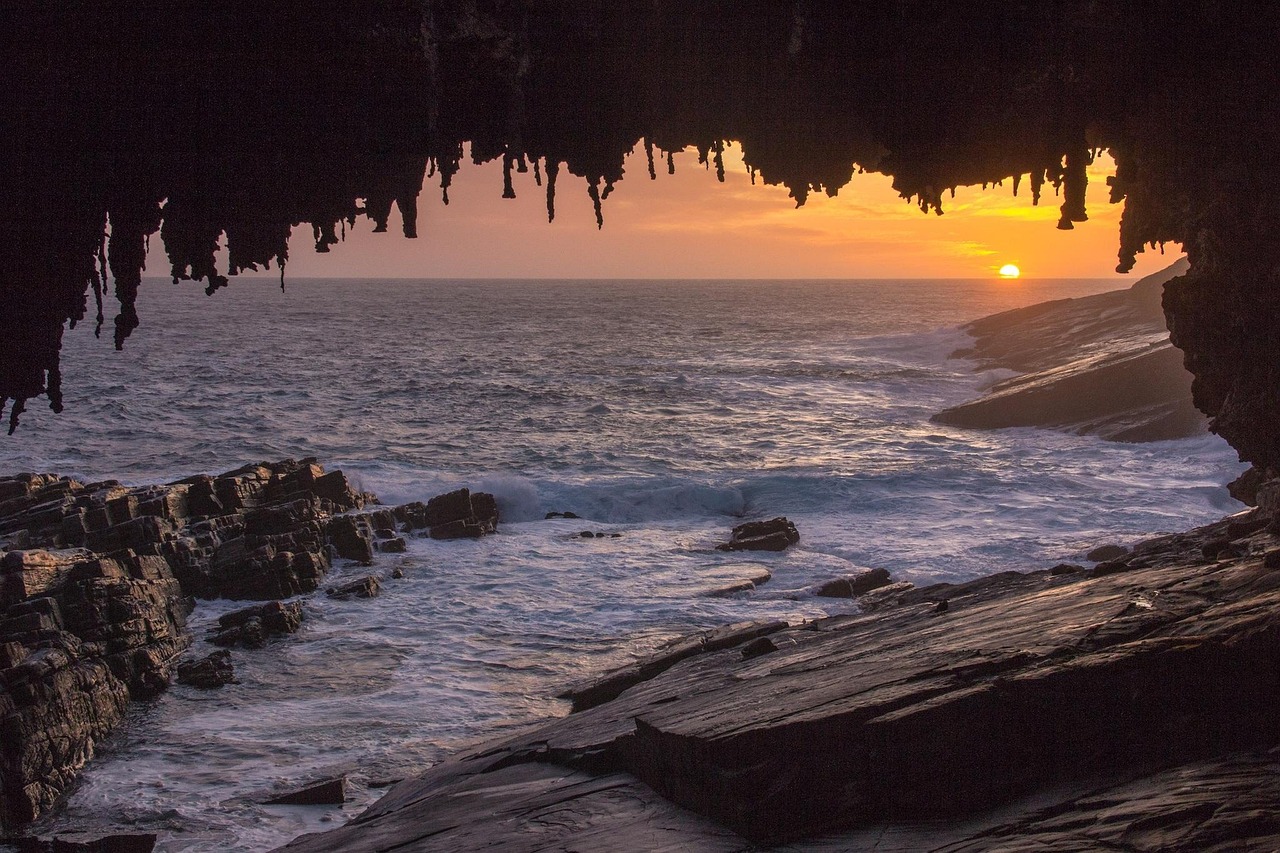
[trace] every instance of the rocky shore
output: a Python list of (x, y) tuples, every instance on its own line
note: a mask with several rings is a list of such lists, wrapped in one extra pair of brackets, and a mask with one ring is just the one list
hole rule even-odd
[[(173, 675), (198, 686), (215, 687), (234, 678), (230, 655), (223, 650), (200, 661), (178, 662), (191, 640), (185, 621), (197, 597), (270, 601), (316, 591), (336, 558), (371, 565), (376, 551), (404, 551), (403, 533), (440, 538), (477, 537), (496, 529), (498, 509), (491, 495), (460, 490), (430, 500), (391, 508), (370, 507), (377, 499), (355, 489), (341, 471), (326, 472), (312, 459), (250, 465), (219, 476), (202, 475), (163, 485), (128, 487), (114, 481), (86, 483), (45, 473), (0, 478), (0, 784), (0, 830), (12, 830), (31, 822), (57, 803), (105, 737), (120, 723), (131, 700), (153, 696), (167, 687)], [(298, 604), (270, 604), (226, 614), (211, 641), (222, 646), (256, 648), (271, 634), (295, 631), (302, 617)], [(351, 595), (376, 593), (377, 577), (356, 580)]]
[(1195, 407), (1192, 397), (1192, 376), (1183, 365), (1183, 353), (1171, 343), (1162, 303), (1164, 283), (1187, 272), (1188, 262), (1183, 259), (1125, 289), (1081, 298), (1051, 301), (979, 319), (964, 327), (974, 338), (973, 346), (956, 352), (953, 356), (973, 359), (980, 370), (1005, 370), (1018, 374), (994, 383), (981, 398), (955, 406), (933, 416), (936, 423), (984, 429), (1023, 426), (1046, 427), (1118, 441), (1140, 442), (1172, 439), (1204, 434), (1209, 420)]
[(1260, 507), (1186, 533), (1151, 539), (1091, 568), (1068, 565), (921, 588), (893, 583), (861, 596), (861, 612), (798, 625), (742, 625), (676, 643), (651, 659), (573, 690), (574, 714), (461, 754), (396, 787), (350, 825), (281, 847), (290, 853), (389, 850), (747, 850), (783, 844), (787, 849), (968, 850), (1272, 850), (1280, 840), (1280, 822), (1273, 810), (1280, 729), (1273, 710), (1280, 693), (1280, 524), (1264, 487)]

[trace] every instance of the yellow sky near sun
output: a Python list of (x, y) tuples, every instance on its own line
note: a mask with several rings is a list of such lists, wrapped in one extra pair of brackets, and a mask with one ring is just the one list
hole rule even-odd
[[(286, 274), (291, 277), (672, 278), (995, 278), (1001, 266), (1012, 263), (1032, 278), (1115, 278), (1118, 285), (1168, 265), (1177, 255), (1177, 246), (1139, 256), (1138, 268), (1129, 277), (1114, 275), (1120, 206), (1108, 204), (1105, 177), (1113, 172), (1114, 162), (1105, 154), (1089, 169), (1088, 221), (1065, 233), (1056, 229), (1061, 201), (1048, 185), (1038, 207), (1032, 207), (1027, 181), (1015, 199), (1010, 186), (958, 188), (955, 199), (944, 198), (944, 215), (925, 214), (895, 194), (887, 175), (859, 174), (833, 198), (814, 193), (798, 210), (784, 187), (752, 185), (734, 145), (725, 152), (726, 178), (722, 185), (691, 151), (676, 155), (676, 174), (649, 181), (642, 151), (627, 160), (627, 175), (604, 205), (605, 228), (598, 231), (584, 182), (561, 171), (555, 223), (546, 223), (544, 191), (534, 185), (532, 173), (515, 175), (517, 199), (502, 199), (501, 165), (467, 166), (454, 178), (449, 206), (441, 205), (439, 189), (430, 179), (419, 201), (419, 239), (402, 238), (395, 212), (388, 233), (371, 234), (371, 224), (363, 218), (328, 255), (314, 253), (309, 228), (296, 228)], [(154, 240), (148, 271), (162, 276), (167, 268)]]

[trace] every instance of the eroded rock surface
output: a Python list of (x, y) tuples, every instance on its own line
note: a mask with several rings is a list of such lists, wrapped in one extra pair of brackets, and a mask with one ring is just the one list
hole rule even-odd
[[(191, 642), (185, 625), (192, 597), (277, 598), (315, 589), (329, 564), (325, 528), (332, 514), (362, 507), (369, 497), (353, 490), (341, 472), (326, 473), (311, 460), (250, 465), (219, 476), (197, 476), (167, 485), (127, 487), (113, 481), (88, 484), (48, 474), (24, 474), (0, 479), (0, 659), (0, 827), (19, 826), (32, 820), (56, 802), (100, 743), (122, 720), (129, 700), (153, 695), (168, 686), (176, 658)], [(288, 629), (299, 606), (275, 604), (251, 613), (231, 614), (224, 628), (226, 643), (254, 645), (274, 631)], [(232, 677), (226, 655), (188, 669), (189, 679), (210, 686)]]
[[(480, 805), (491, 791), (525, 791), (497, 807), (512, 820), (534, 820), (528, 831), (539, 832), (537, 803), (557, 802), (564, 818), (553, 836), (563, 847), (615, 831), (620, 845), (640, 845), (644, 836), (625, 808), (615, 823), (596, 797), (609, 790), (635, 804), (655, 803), (642, 786), (757, 843), (935, 820), (932, 847), (964, 842), (984, 850), (968, 822), (1034, 794), (1135, 784), (1155, 794), (1168, 767), (1191, 768), (1243, 749), (1268, 749), (1280, 742), (1274, 707), (1279, 698), (1280, 574), (1262, 564), (1278, 540), (1245, 514), (1198, 530), (1139, 543), (1108, 575), (1007, 573), (967, 584), (898, 589), (867, 611), (768, 632), (771, 650), (751, 655), (736, 647), (691, 654), (649, 669), (637, 664), (612, 675), (617, 680), (570, 716), (459, 756), (396, 788), (346, 828), (296, 841), (286, 851), (353, 851), (383, 849), (413, 842), (417, 850), (465, 850), (512, 842), (513, 827)], [(1216, 826), (1204, 803), (1222, 800), (1208, 787), (1201, 802), (1187, 785), (1187, 807), (1166, 791), (1153, 799), (1146, 821), (1138, 805), (1103, 816), (1096, 838), (1151, 831), (1148, 839), (1194, 838), (1213, 840), (1232, 826), (1242, 839), (1272, 837), (1273, 825), (1225, 810)], [(661, 826), (678, 827), (690, 849), (741, 849), (717, 830), (708, 833), (705, 848), (692, 841), (706, 825), (684, 812), (646, 805)], [(1084, 828), (1058, 826), (1060, 850), (1091, 836)], [(1202, 545), (1226, 537), (1232, 545), (1229, 556), (1207, 560)], [(1055, 826), (1051, 811), (1034, 818), (1046, 834)], [(1065, 793), (1080, 811), (1105, 808)]]
[(1209, 422), (1192, 402), (1192, 376), (1183, 365), (1183, 353), (1170, 343), (1161, 301), (1164, 284), (1189, 269), (1185, 259), (1125, 290), (1074, 299), (1060, 300), (1009, 311), (973, 322), (965, 328), (976, 338), (972, 347), (955, 354), (977, 360), (981, 370), (1000, 368), (1019, 371), (1021, 375), (995, 383), (982, 398), (939, 412), (932, 420), (949, 425), (979, 428), (1026, 426), (1049, 427), (1121, 441), (1156, 441), (1206, 433)]

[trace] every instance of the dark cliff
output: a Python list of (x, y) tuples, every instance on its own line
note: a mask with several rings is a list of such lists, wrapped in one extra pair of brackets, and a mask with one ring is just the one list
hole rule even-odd
[[(1126, 204), (1117, 253), (1123, 270), (1144, 247), (1173, 240), (1185, 245), (1192, 271), (1168, 286), (1165, 305), (1174, 340), (1195, 376), (1195, 402), (1248, 461), (1280, 468), (1276, 366), (1277, 203), (1268, 183), (1280, 164), (1277, 128), (1276, 12), (1231, 3), (1085, 0), (847, 4), (821, 0), (705, 2), (686, 0), (388, 0), (366, 4), (140, 4), (118, 0), (86, 7), (36, 2), (11, 5), (3, 14), (7, 141), (0, 149), (5, 194), (0, 231), (0, 388), (14, 425), (26, 401), (42, 396), (61, 408), (60, 340), (65, 330), (88, 318), (122, 344), (139, 321), (135, 308), (146, 241), (159, 232), (177, 279), (198, 279), (212, 292), (242, 269), (285, 265), (290, 229), (306, 224), (323, 253), (358, 214), (384, 226), (392, 203), (401, 209), (409, 238), (418, 232), (417, 201), (425, 173), (443, 197), (464, 156), (538, 174), (552, 216), (556, 189), (588, 193), (599, 205), (622, 176), (625, 153), (642, 145), (660, 169), (663, 152), (693, 146), (721, 170), (723, 140), (740, 140), (748, 167), (764, 182), (786, 184), (799, 204), (814, 191), (835, 192), (861, 169), (885, 172), (926, 212), (942, 210), (951, 186), (1005, 181), (1033, 199), (1061, 205), (1061, 228), (1084, 219), (1085, 165), (1099, 148), (1117, 158), (1111, 201)], [(214, 250), (225, 238), (230, 268), (217, 269)], [(119, 309), (101, 307), (111, 280)]]

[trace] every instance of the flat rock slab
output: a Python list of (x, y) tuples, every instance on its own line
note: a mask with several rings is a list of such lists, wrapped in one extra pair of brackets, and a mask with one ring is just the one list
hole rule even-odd
[(1183, 353), (1171, 344), (1160, 299), (1165, 281), (1188, 270), (1186, 259), (1141, 280), (1130, 289), (1038, 304), (983, 318), (965, 327), (975, 338), (974, 347), (954, 354), (978, 360), (981, 369), (1004, 368), (1023, 374), (994, 384), (980, 399), (954, 406), (934, 416), (934, 422), (967, 428), (1048, 427), (1120, 441), (1156, 441), (1205, 433), (1208, 419), (1192, 403), (1191, 376), (1183, 366)]
[(335, 831), (300, 838), (283, 849), (293, 851), (412, 851), (416, 853), (447, 853), (481, 849), (495, 853), (562, 853), (567, 850), (606, 851), (613, 853), (683, 853), (694, 850), (710, 853), (745, 853), (756, 848), (744, 839), (700, 816), (672, 804), (627, 774), (593, 775), (538, 762), (494, 768), (491, 772), (454, 776), (447, 788), (421, 794), (401, 784), (371, 808), (394, 804), (397, 820), (365, 822), (364, 818)]
[[(1235, 519), (1139, 545), (1108, 575), (1008, 573), (968, 584), (898, 591), (877, 601), (874, 610), (769, 632), (773, 652), (747, 658), (737, 646), (683, 656), (655, 673), (628, 671), (631, 684), (591, 707), (449, 761), (399, 786), (344, 830), (289, 845), (291, 852), (386, 849), (404, 841), (464, 792), (506, 785), (507, 770), (536, 764), (535, 777), (567, 800), (584, 773), (595, 785), (622, 775), (756, 843), (769, 844), (864, 828), (937, 822), (950, 827), (1047, 791), (1085, 790), (1280, 742), (1280, 725), (1274, 712), (1280, 695), (1280, 572), (1264, 568), (1262, 554), (1276, 545), (1275, 536), (1259, 530), (1234, 540), (1229, 558), (1206, 563), (1202, 545), (1252, 526)], [(515, 813), (476, 810), (440, 822), (436, 831), (454, 833), (452, 850), (482, 849), (524, 818)], [(570, 834), (564, 849), (595, 849)], [(564, 786), (543, 774), (563, 773)], [(983, 849), (1034, 849), (998, 844)], [(623, 815), (618, 833), (633, 824)]]

